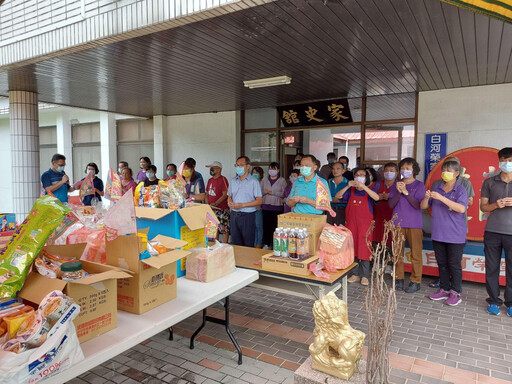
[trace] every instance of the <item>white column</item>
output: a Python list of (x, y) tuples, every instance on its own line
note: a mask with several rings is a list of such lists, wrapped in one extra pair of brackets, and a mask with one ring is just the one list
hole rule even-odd
[(76, 181), (73, 176), (73, 157), (72, 134), (72, 130), (69, 113), (68, 111), (64, 111), (57, 117), (56, 122), (57, 151), (58, 152), (66, 157), (66, 167), (65, 171), (69, 178), (71, 182)]
[(115, 115), (107, 112), (100, 112), (100, 127), (101, 149), (101, 167), (100, 171), (102, 180), (106, 182), (109, 169), (112, 168), (117, 171), (117, 135)]
[(10, 124), (11, 140), (12, 172), (13, 202), (14, 212), (19, 223), (23, 221), (31, 209), (33, 204), (40, 194), (40, 186), (39, 137), (38, 93), (23, 91), (9, 91)]
[(163, 115), (153, 116), (154, 138), (154, 156), (153, 163), (157, 168), (157, 177), (164, 179), (167, 178), (165, 166), (167, 165), (167, 117)]

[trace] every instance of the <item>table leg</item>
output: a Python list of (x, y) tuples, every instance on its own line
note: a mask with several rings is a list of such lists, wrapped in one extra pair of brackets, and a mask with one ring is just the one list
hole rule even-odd
[(204, 327), (207, 321), (219, 324), (224, 325), (227, 333), (229, 337), (233, 343), (238, 353), (239, 358), (238, 359), (238, 364), (241, 365), (242, 363), (242, 352), (240, 347), (233, 335), (230, 328), (229, 317), (229, 296), (227, 296), (223, 305), (225, 309), (225, 319), (220, 319), (208, 316), (206, 315), (207, 310), (205, 308), (203, 311), (203, 319), (202, 323), (198, 329), (194, 333), (191, 338), (190, 343), (190, 349), (194, 349), (194, 339)]
[(347, 287), (348, 289), (347, 282), (347, 276), (344, 276), (342, 279), (342, 291), (343, 289), (342, 296), (342, 297), (346, 304), (347, 302)]
[(169, 334), (169, 340), (172, 341), (173, 341), (173, 329), (171, 326), (169, 329), (170, 336)]

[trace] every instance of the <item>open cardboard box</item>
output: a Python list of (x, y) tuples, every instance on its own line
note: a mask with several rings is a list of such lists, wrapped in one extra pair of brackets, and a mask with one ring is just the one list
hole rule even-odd
[[(205, 241), (204, 234), (204, 227), (206, 223), (206, 212), (210, 213), (214, 217), (216, 217), (209, 205), (205, 204), (196, 204), (196, 205), (175, 211), (159, 208), (135, 207), (138, 228), (149, 228), (148, 238), (152, 238), (158, 235), (162, 235), (186, 241), (188, 244), (180, 249), (185, 250), (191, 248), (204, 246)], [(186, 266), (186, 259), (177, 261), (177, 277), (185, 276)]]
[[(107, 264), (130, 271), (134, 275), (129, 279), (120, 279), (117, 283), (117, 307), (121, 310), (137, 314), (143, 313), (173, 299), (177, 296), (177, 268), (176, 263), (181, 259), (187, 256), (190, 252), (177, 249), (185, 247), (188, 242), (161, 235), (157, 236), (150, 240), (158, 241), (167, 248), (167, 252), (140, 261), (141, 241), (137, 235), (132, 235), (120, 236), (115, 240), (106, 242), (106, 250)], [(147, 233), (147, 229), (138, 231)]]
[(310, 237), (309, 248), (309, 254), (312, 256), (316, 254), (321, 233), (326, 222), (327, 216), (323, 215), (301, 214), (292, 212), (278, 215), (278, 227), (289, 228), (305, 228), (308, 232)]
[[(72, 282), (68, 282), (58, 279), (51, 279), (34, 272), (29, 273), (19, 296), (28, 301), (38, 305), (49, 292), (55, 290), (60, 290), (75, 301), (81, 308), (80, 313), (74, 321), (80, 343), (86, 341), (117, 327), (117, 279), (128, 278), (132, 276), (114, 267), (81, 260), (84, 270), (91, 275)], [(60, 245), (44, 247), (51, 254), (55, 254), (63, 257), (79, 259), (83, 253), (86, 244), (75, 244), (73, 245)]]

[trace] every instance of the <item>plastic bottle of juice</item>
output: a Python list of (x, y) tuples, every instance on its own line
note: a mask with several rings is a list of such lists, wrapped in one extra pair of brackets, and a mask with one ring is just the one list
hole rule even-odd
[(297, 260), (297, 228), (290, 230), (288, 245), (289, 257), (291, 259)]
[(304, 233), (302, 229), (300, 229), (297, 233), (297, 258), (298, 260), (302, 260), (304, 257), (305, 250), (304, 245), (305, 245), (304, 238)]
[(289, 228), (285, 228), (287, 229), (284, 229), (281, 235), (281, 257), (289, 257), (288, 245), (289, 237)]
[(273, 255), (276, 256), (281, 256), (281, 234), (282, 228), (278, 227), (274, 232), (273, 239)]

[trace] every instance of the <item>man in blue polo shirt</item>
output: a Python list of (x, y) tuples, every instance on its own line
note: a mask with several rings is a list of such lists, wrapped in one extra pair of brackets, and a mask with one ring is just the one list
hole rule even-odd
[(232, 244), (237, 245), (252, 247), (254, 246), (255, 229), (255, 215), (256, 207), (262, 205), (262, 194), (259, 182), (249, 174), (250, 167), (250, 159), (246, 156), (240, 156), (237, 160), (235, 165), (237, 176), (230, 181), (228, 189), (228, 205), (231, 209), (230, 218), (230, 228)]
[[(302, 177), (296, 180), (287, 201), (288, 206), (291, 207), (293, 212), (304, 214), (323, 214), (323, 210), (316, 210), (317, 182), (318, 178), (324, 183), (328, 191), (329, 189), (326, 180), (318, 176), (315, 172), (317, 168), (315, 156), (308, 154), (303, 157), (301, 161), (301, 168), (300, 170)], [(331, 196), (329, 192), (329, 198), (331, 201)]]
[(52, 165), (50, 169), (42, 174), (41, 179), (42, 186), (47, 193), (50, 192), (54, 194), (62, 203), (68, 203), (68, 192), (72, 192), (74, 189), (69, 183), (69, 178), (64, 171), (66, 163), (66, 159), (64, 155), (56, 154), (52, 158), (51, 163)]

